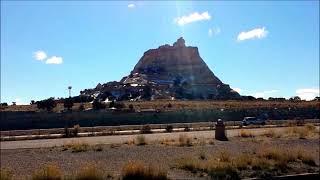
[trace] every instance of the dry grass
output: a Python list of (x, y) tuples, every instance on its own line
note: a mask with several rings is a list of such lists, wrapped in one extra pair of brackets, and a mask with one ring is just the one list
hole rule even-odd
[(102, 180), (104, 179), (104, 175), (102, 171), (97, 167), (93, 164), (86, 164), (88, 165), (84, 165), (78, 172), (75, 177), (76, 180)]
[[(176, 160), (176, 167), (182, 169), (195, 173), (200, 172), (204, 172), (211, 176), (211, 178), (216, 179), (239, 179), (239, 173), (244, 170), (249, 171), (253, 171), (257, 174), (254, 176), (262, 176), (269, 173), (275, 173), (278, 171), (286, 173), (291, 163), (302, 163), (309, 166), (317, 166), (313, 157), (300, 147), (294, 147), (285, 149), (280, 147), (271, 146), (269, 145), (268, 147), (262, 146), (255, 152), (251, 154), (252, 153), (235, 154), (231, 155), (228, 151), (222, 151), (216, 154), (218, 155), (216, 156), (207, 157), (205, 154), (201, 154), (199, 158), (191, 157), (186, 157)], [(207, 158), (200, 158), (205, 156)]]
[[(285, 133), (287, 137), (298, 137), (300, 139), (305, 139), (309, 137), (311, 137), (317, 134), (315, 130), (316, 128), (311, 125), (307, 125), (309, 126), (299, 127), (289, 127), (286, 131)], [(311, 130), (312, 129), (314, 130)]]
[(35, 171), (32, 176), (32, 180), (58, 180), (62, 179), (62, 175), (61, 171), (59, 167), (55, 165), (49, 164), (50, 165), (46, 165), (38, 170)]
[(165, 139), (161, 139), (159, 142), (160, 144), (165, 145), (174, 145), (175, 143), (175, 139), (163, 138)]
[(137, 145), (146, 145), (147, 143), (145, 136), (141, 135), (137, 135), (139, 136), (136, 136), (135, 143)]
[(148, 166), (143, 163), (139, 161), (134, 161), (136, 162), (131, 161), (124, 166), (122, 170), (122, 179), (125, 180), (137, 179), (146, 180), (148, 179), (153, 180), (163, 180), (167, 179), (167, 172), (163, 170), (150, 165)]
[(79, 141), (77, 142), (73, 141), (73, 142), (65, 144), (64, 146), (63, 144), (63, 150), (66, 150), (71, 149), (71, 151), (76, 153), (79, 152), (83, 152), (88, 151), (90, 146), (87, 143)]
[(241, 129), (239, 133), (239, 137), (247, 138), (251, 138), (255, 137), (253, 133), (248, 130)]
[(262, 135), (263, 136), (265, 136), (271, 138), (280, 138), (281, 136), (281, 134), (276, 132), (274, 131), (276, 130), (271, 129), (266, 130)]
[(231, 160), (231, 156), (230, 152), (226, 150), (223, 150), (218, 153), (219, 155), (218, 156), (218, 160), (221, 162), (230, 162)]
[(3, 168), (1, 168), (0, 171), (0, 180), (9, 180), (13, 179), (12, 176), (13, 178), (13, 174), (10, 170)]
[(95, 145), (91, 148), (95, 151), (103, 151), (103, 146), (100, 144), (96, 144), (98, 145)]
[(180, 136), (179, 134), (179, 146), (192, 146), (192, 139), (186, 135), (185, 134), (181, 134)]

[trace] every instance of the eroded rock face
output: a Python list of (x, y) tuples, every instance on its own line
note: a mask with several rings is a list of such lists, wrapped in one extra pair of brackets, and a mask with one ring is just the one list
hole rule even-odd
[[(229, 86), (221, 82), (208, 67), (199, 54), (197, 47), (187, 46), (185, 44), (185, 40), (181, 37), (172, 46), (167, 44), (159, 47), (156, 49), (151, 49), (145, 52), (133, 69), (129, 76), (123, 77), (117, 87), (111, 87), (107, 84), (97, 86), (93, 92), (98, 92), (106, 94), (116, 94), (111, 92), (107, 93), (104, 91), (118, 91), (116, 99), (122, 96), (133, 98), (132, 94), (135, 94), (134, 98), (144, 98), (149, 95), (153, 98), (168, 98), (197, 99), (233, 99), (240, 98), (240, 96), (237, 92), (232, 90)], [(121, 94), (122, 92), (128, 94)], [(145, 92), (146, 90), (150, 92)]]

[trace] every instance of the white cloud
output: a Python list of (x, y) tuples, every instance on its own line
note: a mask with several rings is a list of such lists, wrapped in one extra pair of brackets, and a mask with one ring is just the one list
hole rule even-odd
[(46, 64), (62, 64), (63, 62), (63, 58), (61, 57), (53, 56), (51, 57), (46, 60)]
[(256, 38), (260, 39), (266, 37), (268, 33), (268, 31), (264, 28), (266, 27), (261, 27), (263, 28), (258, 28), (245, 32), (240, 32), (238, 35), (237, 40), (240, 41), (251, 39), (255, 39)]
[(37, 51), (33, 53), (33, 57), (37, 60), (42, 61), (46, 59), (47, 58), (47, 54), (43, 51), (39, 50), (40, 51)]
[(218, 26), (217, 28), (210, 28), (208, 31), (208, 36), (210, 37), (220, 34), (221, 30)]
[(268, 91), (258, 92), (254, 94), (254, 97), (259, 98), (263, 97), (261, 98), (266, 98), (270, 96), (270, 94), (272, 94), (280, 91), (278, 90), (266, 90)]
[(315, 97), (320, 96), (319, 94), (320, 94), (319, 90), (320, 92), (320, 89), (318, 88), (308, 88), (304, 89), (297, 89), (296, 91), (297, 97), (298, 95), (301, 99), (308, 100), (313, 100)]
[(135, 4), (130, 4), (129, 3), (128, 8), (135, 8)]
[(201, 14), (197, 12), (192, 13), (186, 16), (183, 16), (175, 18), (174, 21), (176, 23), (180, 26), (184, 26), (183, 25), (198, 21), (210, 20), (211, 18), (210, 14), (207, 11), (202, 13)]

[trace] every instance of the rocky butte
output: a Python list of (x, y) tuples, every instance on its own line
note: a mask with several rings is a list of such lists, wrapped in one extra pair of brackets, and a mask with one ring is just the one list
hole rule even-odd
[(208, 67), (199, 54), (197, 47), (187, 46), (185, 44), (185, 40), (181, 37), (172, 46), (167, 44), (161, 46), (156, 49), (151, 49), (145, 52), (129, 75), (122, 78), (119, 82), (115, 81), (102, 84), (99, 83), (95, 88), (82, 90), (80, 95), (91, 96), (103, 101), (107, 98), (109, 99), (124, 100), (133, 100), (172, 99), (221, 99), (225, 100), (230, 99), (238, 99), (242, 97), (235, 91), (231, 89), (229, 85), (223, 83)]

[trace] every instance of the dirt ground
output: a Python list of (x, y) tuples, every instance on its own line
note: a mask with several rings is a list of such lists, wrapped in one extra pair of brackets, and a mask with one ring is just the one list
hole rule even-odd
[(301, 171), (316, 172), (319, 167), (319, 138), (306, 139), (290, 138), (292, 139), (259, 137), (251, 138), (232, 137), (227, 141), (220, 141), (209, 139), (204, 140), (209, 143), (198, 143), (200, 139), (192, 139), (193, 146), (180, 146), (176, 144), (162, 144), (158, 142), (140, 146), (128, 143), (122, 144), (101, 145), (99, 150), (90, 149), (83, 152), (73, 152), (69, 149), (64, 149), (64, 147), (39, 148), (33, 149), (21, 149), (1, 150), (1, 168), (11, 169), (14, 174), (14, 179), (23, 179), (27, 176), (29, 176), (37, 169), (48, 163), (55, 164), (61, 168), (65, 174), (70, 174), (75, 173), (79, 168), (86, 164), (91, 163), (95, 164), (104, 171), (116, 178), (121, 175), (121, 170), (124, 164), (130, 161), (140, 161), (160, 167), (167, 170), (169, 179), (185, 179), (204, 178), (190, 172), (175, 168), (175, 164), (179, 158), (188, 157), (197, 157), (201, 154), (205, 154), (205, 156), (213, 156), (222, 151), (228, 151), (232, 155), (250, 152), (254, 152), (258, 148), (262, 146), (267, 146), (271, 145), (286, 148), (301, 147), (314, 157), (317, 167), (306, 169), (301, 169)]

